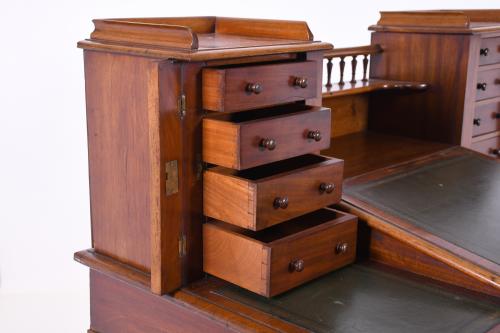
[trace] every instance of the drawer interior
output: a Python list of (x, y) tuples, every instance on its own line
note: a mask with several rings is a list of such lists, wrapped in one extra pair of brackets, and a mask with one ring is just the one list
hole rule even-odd
[(312, 112), (317, 111), (321, 107), (316, 107), (305, 105), (303, 101), (301, 102), (293, 103), (289, 103), (281, 106), (264, 108), (254, 110), (231, 113), (223, 114), (215, 114), (207, 116), (207, 118), (215, 120), (224, 121), (230, 122), (236, 124), (240, 124), (254, 121), (258, 121), (264, 119), (268, 120), (272, 118), (277, 117), (288, 116), (295, 113), (304, 112)]
[(215, 167), (209, 170), (228, 175), (253, 181), (258, 181), (270, 177), (290, 172), (313, 165), (318, 166), (322, 164), (327, 164), (338, 160), (320, 155), (310, 154), (301, 156), (276, 162), (244, 170), (235, 170), (222, 167)]
[(216, 220), (212, 220), (209, 222), (223, 228), (224, 228), (232, 232), (237, 233), (263, 243), (270, 244), (279, 241), (285, 241), (287, 237), (295, 235), (309, 229), (320, 227), (326, 223), (335, 220), (334, 224), (336, 223), (340, 223), (353, 217), (349, 214), (326, 208), (324, 208), (292, 219), (259, 231), (253, 231), (239, 227)]

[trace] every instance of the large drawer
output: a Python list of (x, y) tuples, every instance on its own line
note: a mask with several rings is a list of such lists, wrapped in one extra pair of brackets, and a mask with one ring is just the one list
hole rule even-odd
[(479, 64), (482, 65), (497, 63), (500, 63), (500, 38), (485, 38), (481, 40), (480, 52), (479, 57)]
[(500, 65), (498, 66), (493, 66), (497, 68), (485, 69), (480, 69), (477, 74), (477, 87), (476, 100), (481, 100), (496, 97), (500, 97)]
[(258, 232), (249, 231), (217, 221), (210, 221), (203, 225), (203, 261), (204, 271), (254, 292), (268, 297), (276, 295), (333, 270), (351, 263), (355, 260), (356, 250), (357, 218), (351, 215), (328, 209), (322, 209)]
[(295, 104), (272, 110), (261, 110), (219, 115), (203, 119), (203, 160), (206, 162), (234, 169), (241, 170), (329, 148), (330, 142), (330, 132), (331, 114), (330, 109), (318, 107), (309, 107)]
[(296, 62), (238, 67), (216, 68), (205, 68), (202, 72), (202, 94), (203, 108), (207, 110), (225, 112), (232, 112), (253, 109), (317, 97), (317, 63), (312, 61)]
[(476, 104), (473, 123), (473, 136), (481, 135), (487, 133), (498, 131), (500, 130), (500, 97), (499, 99), (489, 100), (478, 102)]
[(472, 149), (483, 154), (485, 154), (494, 157), (500, 157), (500, 136), (493, 136), (495, 137), (491, 137), (484, 140), (478, 141), (473, 143), (471, 149)]
[(341, 198), (343, 173), (343, 161), (318, 155), (304, 155), (296, 158), (281, 161), (241, 171), (220, 167), (210, 168), (204, 172), (203, 195), (204, 215), (251, 230), (259, 230), (301, 215), (338, 202)]

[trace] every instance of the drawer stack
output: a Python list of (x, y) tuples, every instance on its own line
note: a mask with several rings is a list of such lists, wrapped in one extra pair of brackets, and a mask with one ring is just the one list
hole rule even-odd
[(324, 207), (337, 203), (341, 200), (344, 161), (315, 154), (330, 145), (331, 114), (329, 109), (306, 104), (306, 99), (317, 98), (318, 67), (311, 61), (291, 61), (282, 63), (204, 68), (202, 74), (203, 109), (213, 112), (203, 119), (203, 160), (208, 165), (203, 176), (203, 210), (207, 220), (203, 227), (203, 271), (267, 297), (276, 295), (333, 270), (353, 262), (355, 258), (357, 219), (353, 216)]
[(479, 54), (479, 65), (477, 73), (476, 98), (474, 109), (473, 127), (472, 134), (472, 149), (484, 154), (492, 156), (500, 157), (500, 36), (493, 38), (482, 38)]

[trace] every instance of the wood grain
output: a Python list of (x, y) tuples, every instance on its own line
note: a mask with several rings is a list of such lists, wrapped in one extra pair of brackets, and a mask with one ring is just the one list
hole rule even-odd
[(358, 175), (381, 168), (407, 161), (418, 157), (423, 156), (448, 148), (449, 145), (428, 141), (412, 139), (407, 137), (388, 135), (367, 131), (369, 132), (360, 132), (333, 138), (330, 148), (321, 152), (325, 156), (334, 156), (343, 160), (345, 164), (344, 171), (345, 178), (349, 178)]
[[(370, 67), (370, 78), (375, 79), (423, 82), (430, 84), (428, 90), (420, 94), (406, 94), (396, 95), (380, 94), (372, 95), (370, 101), (369, 129), (389, 134), (399, 135), (452, 144), (460, 144), (464, 111), (466, 86), (469, 78), (467, 74), (469, 59), (470, 35), (450, 35), (374, 32), (372, 36), (372, 43), (384, 45), (384, 53), (372, 55)], [(450, 55), (453, 55), (453, 61), (450, 61)]]
[[(203, 90), (203, 108), (211, 111), (232, 112), (252, 109), (316, 97), (317, 71), (316, 62), (310, 61), (300, 62), (225, 68), (207, 68), (203, 70), (202, 78)], [(293, 83), (296, 77), (306, 78), (309, 82), (306, 88), (295, 87)], [(262, 90), (259, 94), (251, 93), (246, 90), (248, 84), (257, 84), (261, 84)]]
[(128, 56), (86, 51), (84, 54), (87, 109), (89, 167), (93, 245), (97, 251), (149, 273), (151, 263), (151, 219), (152, 199), (149, 179), (153, 168), (150, 152), (150, 140), (149, 115), (150, 108), (154, 106), (155, 92), (157, 88), (151, 83), (156, 71), (152, 60)]
[(269, 295), (269, 266), (270, 249), (259, 242), (210, 223), (203, 224), (203, 245), (204, 271), (247, 289), (262, 295)]
[(160, 296), (152, 294), (146, 290), (129, 285), (124, 282), (110, 278), (103, 274), (92, 270), (90, 274), (90, 302), (91, 330), (108, 333), (120, 333), (124, 332), (137, 333), (149, 332), (158, 333), (167, 331), (172, 332), (236, 332), (240, 330), (236, 327), (229, 324), (221, 318), (217, 319), (197, 309), (168, 296)]
[[(239, 170), (245, 169), (321, 150), (329, 147), (330, 128), (331, 118), (329, 109), (316, 107), (308, 108), (304, 106), (293, 106), (283, 107), (279, 112), (275, 109), (271, 111), (261, 110), (254, 112), (241, 113), (231, 116), (206, 117), (203, 121), (203, 161), (210, 163)], [(261, 139), (273, 139), (276, 143), (276, 147), (272, 150), (263, 149), (260, 145)], [(320, 131), (321, 135), (320, 142), (308, 137), (309, 131)]]
[[(331, 133), (332, 138), (340, 137), (344, 135), (364, 132), (367, 128), (368, 124), (369, 96), (366, 94), (361, 94), (357, 95), (349, 95), (332, 98), (323, 98), (323, 105), (331, 109), (332, 110)], [(331, 146), (330, 144), (330, 149), (335, 149)]]
[(371, 235), (369, 244), (370, 248), (370, 259), (399, 269), (408, 271), (450, 284), (455, 285), (500, 298), (500, 290), (480, 282), (458, 270), (449, 266), (444, 263), (417, 250), (409, 243), (404, 242), (377, 230), (373, 228)]
[[(354, 261), (356, 250), (356, 218), (351, 215), (326, 209), (299, 217), (260, 232), (251, 232), (216, 221), (210, 221), (204, 225), (204, 268), (206, 272), (264, 296), (274, 296), (337, 268), (344, 266)], [(294, 260), (303, 260), (305, 268), (300, 272), (293, 272), (289, 271), (290, 263)], [(344, 242), (348, 244), (348, 249), (346, 253), (336, 253), (336, 246)]]
[[(240, 172), (220, 167), (209, 169), (204, 173), (204, 214), (210, 217), (245, 228), (253, 230), (259, 230), (339, 201), (342, 191), (343, 161), (314, 155), (306, 155), (292, 160), (281, 161)], [(274, 207), (274, 200), (278, 197), (287, 197), (289, 201), (288, 207), (284, 209)], [(333, 183), (336, 189), (331, 193), (322, 193), (319, 189), (321, 183)]]

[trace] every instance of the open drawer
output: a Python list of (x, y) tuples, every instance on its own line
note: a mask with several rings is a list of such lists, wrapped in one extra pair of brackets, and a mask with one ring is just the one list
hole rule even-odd
[(277, 108), (228, 114), (221, 114), (203, 119), (203, 160), (206, 162), (234, 169), (241, 170), (325, 149), (330, 146), (330, 134), (331, 114), (330, 109), (303, 105), (291, 104)]
[(324, 208), (258, 232), (250, 231), (215, 220), (209, 221), (203, 225), (203, 245), (204, 271), (218, 277), (264, 296), (270, 297), (279, 294), (333, 270), (354, 262), (356, 251), (357, 217), (349, 214), (330, 209)]
[(215, 68), (205, 68), (202, 72), (202, 91), (203, 109), (222, 112), (235, 112), (303, 100), (316, 97), (318, 93), (317, 80), (318, 70), (316, 61), (302, 61), (261, 65), (239, 66), (234, 66)]
[(204, 172), (203, 191), (203, 209), (206, 216), (245, 228), (253, 230), (259, 230), (335, 203), (339, 203), (342, 192), (343, 168), (343, 160), (310, 154), (241, 171), (218, 167), (210, 168)]

